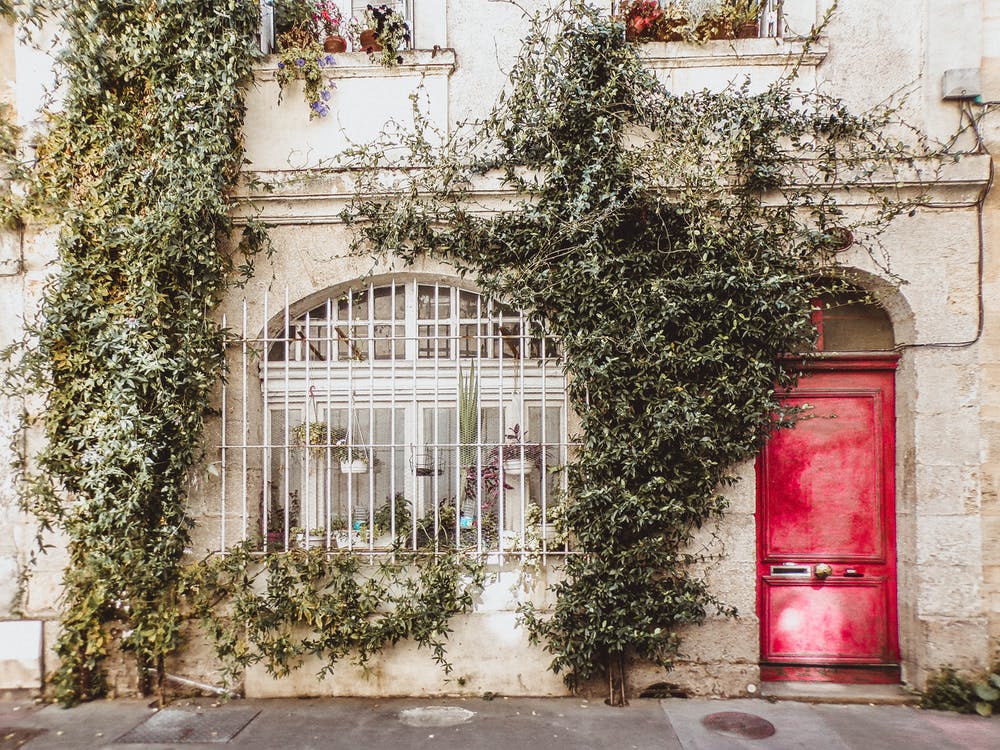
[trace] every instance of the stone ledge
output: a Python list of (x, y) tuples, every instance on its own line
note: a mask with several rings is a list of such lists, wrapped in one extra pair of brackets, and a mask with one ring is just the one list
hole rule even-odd
[(825, 58), (828, 52), (827, 47), (817, 44), (807, 47), (803, 41), (778, 38), (759, 38), (751, 39), (715, 40), (699, 45), (681, 42), (650, 42), (639, 46), (640, 55), (651, 70), (689, 68), (789, 66), (800, 62), (807, 67), (817, 67)]
[[(431, 50), (411, 50), (401, 52), (404, 63), (388, 68), (372, 61), (365, 52), (350, 52), (333, 54), (335, 64), (324, 69), (326, 75), (332, 79), (359, 78), (390, 78), (424, 76), (447, 76), (454, 72), (456, 65), (455, 51), (451, 49), (435, 48)], [(258, 82), (274, 81), (274, 76), (278, 69), (278, 55), (268, 55), (263, 62), (255, 66), (254, 79)]]

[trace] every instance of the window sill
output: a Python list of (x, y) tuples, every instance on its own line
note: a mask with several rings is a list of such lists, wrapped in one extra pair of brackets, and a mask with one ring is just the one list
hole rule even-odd
[[(454, 50), (437, 48), (428, 50), (422, 49), (402, 51), (403, 60), (402, 64), (388, 68), (372, 61), (366, 52), (349, 52), (333, 54), (335, 64), (325, 69), (327, 75), (334, 79), (357, 78), (388, 78), (422, 76), (449, 76), (456, 68), (456, 58)], [(255, 79), (259, 81), (273, 81), (277, 70), (278, 56), (273, 54), (265, 57), (255, 68)]]
[(824, 45), (817, 43), (806, 49), (805, 41), (779, 38), (752, 38), (746, 39), (712, 40), (700, 45), (682, 42), (649, 42), (638, 45), (639, 54), (652, 70), (663, 69), (725, 67), (745, 67), (784, 66), (794, 63), (801, 58), (804, 65), (814, 67), (821, 64), (829, 49)]

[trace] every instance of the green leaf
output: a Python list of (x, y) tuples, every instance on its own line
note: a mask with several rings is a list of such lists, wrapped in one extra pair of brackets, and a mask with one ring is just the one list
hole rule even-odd
[(1000, 699), (1000, 690), (994, 688), (984, 683), (977, 683), (974, 688), (976, 695), (983, 701), (992, 702)]

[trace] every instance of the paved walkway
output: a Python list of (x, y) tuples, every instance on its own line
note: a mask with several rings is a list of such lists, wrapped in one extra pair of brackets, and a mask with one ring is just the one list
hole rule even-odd
[[(825, 705), (759, 700), (637, 700), (624, 710), (578, 699), (496, 699), (489, 701), (481, 699), (327, 699), (235, 700), (220, 704), (209, 700), (179, 701), (159, 712), (141, 702), (129, 700), (93, 702), (69, 710), (14, 701), (0, 702), (0, 750), (87, 750), (103, 748), (110, 750), (208, 750), (224, 746), (249, 750), (389, 749), (479, 750), (734, 750), (743, 748), (825, 750), (1000, 750), (1000, 720), (921, 710), (905, 706)], [(730, 713), (707, 721), (720, 727), (716, 731), (705, 726), (706, 716)], [(756, 740), (745, 736), (770, 733), (769, 724), (774, 734)]]

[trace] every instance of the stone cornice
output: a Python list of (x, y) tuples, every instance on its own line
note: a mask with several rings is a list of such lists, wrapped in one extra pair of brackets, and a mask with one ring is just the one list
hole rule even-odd
[[(454, 72), (456, 65), (456, 55), (453, 49), (436, 48), (431, 50), (413, 50), (400, 52), (404, 61), (399, 65), (387, 68), (372, 61), (365, 52), (338, 53), (333, 55), (335, 64), (324, 69), (326, 75), (332, 79), (362, 78), (366, 79), (423, 76), (447, 76)], [(277, 69), (278, 59), (277, 55), (269, 55), (262, 64), (255, 66), (254, 79), (258, 82), (273, 81)]]
[[(253, 214), (272, 224), (323, 224), (340, 222), (339, 215), (355, 195), (358, 173), (351, 170), (294, 170), (255, 173), (243, 181), (234, 196), (238, 204), (235, 214), (237, 222)], [(873, 174), (865, 179), (865, 185), (878, 191), (891, 191), (902, 199), (914, 199), (923, 196), (922, 205), (939, 209), (971, 207), (989, 184), (989, 157), (984, 155), (968, 155), (957, 160), (940, 163), (913, 161), (893, 174)], [(469, 193), (469, 201), (482, 213), (504, 209), (517, 199), (517, 192), (504, 182), (500, 173), (478, 176)], [(403, 192), (408, 174), (417, 170), (385, 170), (378, 188), (366, 194), (373, 199), (386, 199)], [(834, 184), (833, 192), (841, 206), (868, 205), (872, 199), (866, 190)], [(805, 180), (797, 187), (808, 188), (810, 183)], [(664, 182), (664, 191), (670, 191), (669, 183)], [(824, 183), (824, 189), (831, 189), (829, 184)], [(781, 198), (776, 195), (772, 198), (776, 202)]]
[(815, 67), (825, 59), (828, 49), (817, 42), (808, 47), (803, 41), (774, 38), (716, 40), (700, 45), (677, 42), (652, 42), (637, 46), (641, 56), (650, 70), (667, 70), (685, 68), (735, 67), (743, 68), (768, 66), (789, 67), (798, 63), (808, 67)]

